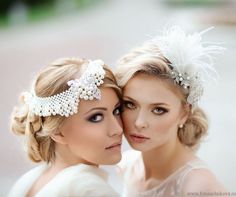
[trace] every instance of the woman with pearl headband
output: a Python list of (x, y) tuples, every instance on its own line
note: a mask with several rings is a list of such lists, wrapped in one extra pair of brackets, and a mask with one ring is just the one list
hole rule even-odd
[(25, 137), (27, 153), (32, 161), (41, 164), (25, 174), (17, 181), (10, 192), (9, 196), (21, 197), (25, 196), (29, 197), (33, 196), (40, 197), (51, 196), (49, 197), (68, 196), (93, 197), (117, 197), (118, 195), (107, 182), (107, 175), (105, 171), (99, 168), (99, 165), (113, 165), (120, 161), (121, 157), (121, 153), (120, 149), (123, 130), (120, 115), (120, 104), (121, 92), (111, 71), (101, 60), (92, 61), (78, 58), (63, 58), (55, 61), (40, 71), (38, 75), (35, 79), (31, 91), (27, 92), (23, 92), (20, 98), (21, 105), (15, 108), (12, 114), (11, 127), (14, 133)]

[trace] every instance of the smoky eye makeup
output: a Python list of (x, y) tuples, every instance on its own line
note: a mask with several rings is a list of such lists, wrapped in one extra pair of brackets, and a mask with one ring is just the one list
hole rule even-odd
[(124, 100), (123, 103), (123, 107), (127, 109), (135, 109), (135, 106), (133, 102), (132, 101)]
[(151, 111), (156, 115), (162, 115), (168, 112), (169, 110), (163, 107), (156, 107)]
[(117, 116), (121, 114), (122, 110), (122, 108), (120, 104), (118, 107), (117, 107), (113, 110), (113, 114)]
[(104, 117), (103, 113), (99, 112), (95, 113), (91, 115), (87, 118), (87, 121), (94, 123), (96, 123), (101, 122), (104, 118)]

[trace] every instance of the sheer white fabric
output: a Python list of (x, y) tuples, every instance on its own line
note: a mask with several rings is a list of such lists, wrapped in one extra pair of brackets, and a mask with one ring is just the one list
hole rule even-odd
[[(75, 196), (84, 197), (116, 197), (120, 196), (107, 184), (107, 176), (106, 172), (101, 169), (96, 167), (83, 164), (76, 165), (66, 168), (60, 172), (48, 183), (36, 194), (36, 197), (46, 197), (44, 196), (57, 197)], [(21, 197), (26, 196), (33, 184), (37, 179), (48, 167), (47, 165), (41, 165), (31, 170), (22, 176), (16, 183), (13, 187), (9, 194), (9, 197)]]
[[(121, 161), (118, 165), (118, 167), (124, 183), (124, 186), (122, 196), (125, 197), (179, 197), (183, 197), (183, 192), (182, 194), (183, 184), (185, 178), (192, 170), (197, 169), (208, 169), (207, 165), (203, 161), (199, 159), (193, 160), (187, 163), (172, 174), (164, 180), (165, 181), (160, 182), (154, 179), (148, 180), (150, 181), (144, 183), (142, 182), (144, 173), (144, 168), (141, 153), (137, 151), (130, 150), (124, 153)], [(146, 189), (148, 184), (148, 189)]]

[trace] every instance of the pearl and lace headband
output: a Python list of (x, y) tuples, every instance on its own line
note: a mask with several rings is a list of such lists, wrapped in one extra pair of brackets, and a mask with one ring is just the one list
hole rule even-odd
[(48, 97), (38, 97), (35, 93), (35, 91), (29, 92), (24, 92), (24, 99), (25, 103), (29, 105), (29, 112), (39, 116), (43, 116), (44, 117), (54, 115), (66, 116), (67, 117), (74, 114), (78, 112), (78, 108), (80, 99), (89, 100), (97, 99), (101, 100), (101, 93), (98, 87), (103, 84), (103, 80), (105, 76), (105, 71), (103, 68), (104, 62), (101, 60), (96, 60), (94, 61), (90, 61), (86, 69), (82, 75), (79, 79), (74, 79), (67, 82), (69, 89), (62, 92), (58, 94)]
[(186, 34), (180, 27), (174, 26), (169, 29), (160, 36), (158, 36), (148, 42), (158, 46), (162, 54), (167, 58), (170, 63), (169, 67), (171, 70), (170, 75), (174, 82), (189, 91), (188, 92), (187, 102), (193, 106), (197, 106), (200, 99), (203, 93), (204, 87), (209, 81), (217, 79), (217, 73), (213, 66), (213, 59), (212, 55), (218, 54), (224, 50), (224, 48), (207, 42), (202, 42), (202, 35), (212, 28), (210, 28), (200, 33)]

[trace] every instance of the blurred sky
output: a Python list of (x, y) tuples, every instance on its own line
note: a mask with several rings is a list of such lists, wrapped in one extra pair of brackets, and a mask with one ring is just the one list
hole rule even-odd
[[(104, 0), (79, 10), (73, 8), (73, 3), (66, 4), (67, 1), (62, 1), (57, 5), (60, 12), (56, 16), (35, 22), (27, 22), (25, 11), (19, 12), (14, 10), (10, 26), (0, 26), (0, 61), (1, 71), (0, 81), (2, 85), (0, 93), (0, 131), (1, 135), (0, 152), (1, 156), (0, 173), (0, 196), (5, 196), (14, 182), (25, 172), (33, 166), (23, 151), (22, 139), (11, 134), (8, 127), (10, 114), (20, 92), (28, 88), (34, 73), (53, 60), (60, 57), (72, 57), (77, 56), (92, 59), (102, 59), (109, 65), (113, 67), (120, 56), (162, 30), (166, 25), (179, 24), (187, 31), (191, 32), (203, 30), (211, 26), (216, 27), (211, 31), (204, 37), (210, 41), (222, 43), (227, 49), (224, 54), (217, 58), (216, 66), (220, 76), (219, 82), (213, 85), (206, 91), (201, 105), (207, 112), (210, 118), (210, 128), (209, 135), (198, 152), (199, 156), (206, 161), (217, 176), (230, 192), (236, 192), (236, 178), (234, 169), (236, 165), (236, 150), (234, 146), (236, 139), (236, 131), (235, 127), (236, 117), (235, 113), (236, 107), (235, 101), (236, 93), (236, 70), (235, 66), (236, 56), (236, 14), (234, 14), (236, 7), (235, 1), (222, 1), (218, 4), (189, 5), (169, 4), (165, 1), (151, 0)], [(111, 180), (112, 185), (120, 192), (121, 184), (114, 174), (113, 168), (104, 167), (112, 173)], [(126, 142), (123, 149), (128, 149)]]

